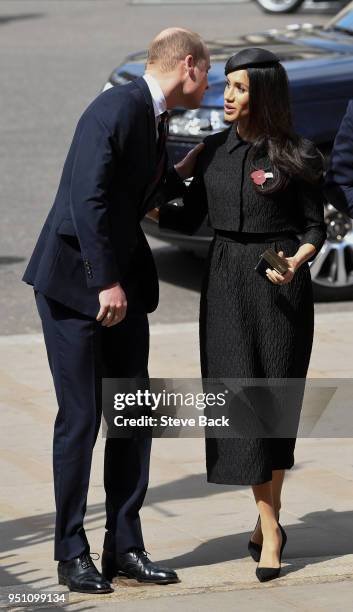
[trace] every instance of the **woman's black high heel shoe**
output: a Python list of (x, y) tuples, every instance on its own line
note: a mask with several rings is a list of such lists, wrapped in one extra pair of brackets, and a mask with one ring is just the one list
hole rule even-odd
[(282, 542), (280, 550), (280, 554), (279, 561), (280, 565), (278, 568), (264, 567), (256, 567), (256, 575), (259, 581), (262, 582), (268, 581), (276, 578), (279, 576), (281, 569), (281, 561), (283, 550), (287, 541), (287, 536), (282, 526), (278, 523), (281, 531), (282, 537)]
[[(248, 543), (248, 550), (254, 561), (259, 562), (261, 555), (262, 547), (263, 546), (251, 541), (251, 538)], [(255, 528), (254, 532), (255, 531), (260, 519), (260, 515), (259, 514)]]

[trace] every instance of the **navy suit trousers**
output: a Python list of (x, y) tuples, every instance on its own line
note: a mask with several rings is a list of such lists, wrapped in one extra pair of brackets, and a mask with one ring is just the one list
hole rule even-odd
[[(49, 363), (54, 382), (58, 405), (58, 410), (54, 430), (53, 459), (55, 498), (56, 503), (55, 560), (68, 560), (90, 549), (83, 526), (86, 507), (93, 449), (101, 423), (101, 377), (131, 378), (136, 377), (148, 378), (149, 329), (147, 315), (143, 314), (127, 316), (122, 322), (110, 328), (104, 327), (94, 319), (36, 292), (36, 303), (42, 323)], [(139, 512), (144, 500), (148, 484), (151, 439), (110, 438), (106, 440), (105, 450), (104, 481), (106, 497), (106, 530), (104, 548), (111, 552), (125, 552), (133, 548), (144, 548)]]

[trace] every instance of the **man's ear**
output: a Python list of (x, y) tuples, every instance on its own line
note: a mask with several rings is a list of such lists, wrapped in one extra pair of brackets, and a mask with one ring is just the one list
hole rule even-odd
[(191, 79), (194, 79), (195, 64), (193, 56), (190, 53), (185, 59), (185, 66), (188, 73)]

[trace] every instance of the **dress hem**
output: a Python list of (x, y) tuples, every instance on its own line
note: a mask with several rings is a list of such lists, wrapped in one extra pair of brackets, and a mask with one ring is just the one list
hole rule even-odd
[[(218, 479), (207, 475), (207, 482), (212, 484), (229, 485), (250, 486), (264, 484), (267, 482), (272, 481), (272, 473), (270, 477), (261, 479), (253, 482), (245, 481), (247, 482), (237, 480), (227, 479)], [(287, 470), (291, 469), (294, 465), (294, 463), (289, 466), (273, 467), (272, 470)]]

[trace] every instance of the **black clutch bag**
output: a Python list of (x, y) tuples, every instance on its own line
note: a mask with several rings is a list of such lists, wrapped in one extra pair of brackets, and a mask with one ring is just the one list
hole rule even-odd
[(276, 270), (279, 273), (283, 275), (288, 269), (288, 265), (286, 261), (281, 258), (271, 247), (261, 254), (258, 264), (255, 266), (255, 270), (263, 277), (268, 280), (267, 278), (266, 271), (268, 268)]

